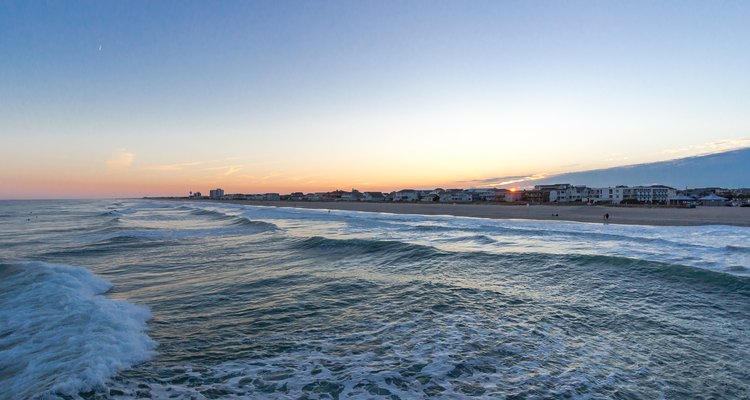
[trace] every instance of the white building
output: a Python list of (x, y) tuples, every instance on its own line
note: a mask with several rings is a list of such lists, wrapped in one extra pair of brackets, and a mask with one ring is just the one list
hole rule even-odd
[(437, 201), (439, 201), (440, 195), (446, 191), (442, 188), (438, 188), (421, 195), (420, 197), (420, 201), (422, 202), (429, 203)]
[(393, 194), (393, 202), (414, 202), (419, 200), (419, 194), (416, 190), (408, 189), (404, 189), (406, 190), (401, 190)]
[(650, 186), (638, 186), (626, 188), (623, 188), (623, 201), (628, 200), (634, 200), (640, 203), (660, 203), (667, 204), (670, 198), (675, 197), (677, 193), (676, 189), (661, 185), (652, 185)]
[(479, 188), (477, 189), (468, 189), (467, 192), (471, 193), (474, 200), (479, 201), (505, 201), (505, 194), (507, 191), (506, 189), (486, 188)]
[(364, 201), (373, 202), (381, 202), (385, 201), (385, 197), (383, 193), (381, 192), (364, 192), (362, 196), (362, 200)]
[(442, 203), (465, 203), (473, 201), (473, 197), (471, 193), (461, 190), (448, 190), (441, 194), (439, 201)]
[(318, 193), (309, 193), (303, 196), (304, 201), (305, 200), (312, 201), (318, 201), (322, 200), (322, 196)]
[(342, 193), (340, 200), (343, 201), (360, 201), (363, 197), (363, 196), (358, 190), (354, 189), (353, 188), (351, 192), (346, 192)]
[(566, 202), (588, 202), (588, 201), (592, 194), (590, 189), (585, 186), (574, 186), (566, 184), (560, 185), (553, 185), (559, 188), (550, 190), (550, 202), (557, 202), (561, 203)]
[(650, 186), (623, 186), (600, 188), (590, 188), (581, 191), (581, 200), (585, 202), (596, 203), (603, 203), (610, 202), (613, 204), (619, 204), (623, 202), (631, 201), (641, 203), (656, 203), (667, 204), (669, 200), (677, 195), (677, 190), (668, 186), (658, 185)]
[(265, 201), (279, 201), (280, 199), (280, 194), (278, 193), (267, 193), (265, 194), (258, 194), (252, 195), (252, 200)]

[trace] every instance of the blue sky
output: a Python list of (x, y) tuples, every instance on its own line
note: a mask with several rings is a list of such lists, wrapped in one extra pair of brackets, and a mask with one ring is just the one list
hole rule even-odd
[(0, 120), (3, 196), (66, 196), (69, 190), (90, 195), (169, 194), (223, 184), (229, 191), (314, 190), (356, 187), (378, 189), (438, 185), (503, 176), (561, 172), (667, 159), (699, 153), (704, 148), (746, 146), (750, 128), (750, 2), (534, 2), (418, 2), (98, 2), (3, 2), (0, 11)]

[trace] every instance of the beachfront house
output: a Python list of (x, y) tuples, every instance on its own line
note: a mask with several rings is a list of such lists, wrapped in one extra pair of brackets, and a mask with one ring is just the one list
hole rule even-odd
[(506, 189), (488, 188), (476, 188), (467, 190), (472, 196), (474, 201), (482, 201), (495, 202), (504, 201)]
[(393, 193), (393, 202), (415, 202), (419, 200), (419, 194), (416, 190), (410, 189), (406, 189)]
[(722, 206), (726, 205), (728, 199), (724, 197), (713, 194), (702, 197), (698, 199), (702, 206)]
[[(532, 203), (544, 203), (549, 202), (549, 198), (550, 190), (545, 190), (529, 189), (523, 191), (523, 200)], [(504, 194), (503, 199), (504, 201)]]
[(580, 202), (586, 200), (587, 202), (590, 195), (590, 192), (586, 186), (574, 186), (567, 184), (557, 186), (561, 187), (557, 189), (552, 189), (549, 191), (550, 195), (550, 202), (556, 202), (560, 203), (571, 202)]
[(362, 196), (362, 200), (364, 201), (373, 202), (383, 202), (385, 201), (385, 197), (383, 193), (381, 192), (364, 192)]
[(278, 201), (282, 198), (281, 197), (279, 193), (267, 193), (263, 194), (255, 194), (246, 196), (248, 199), (258, 201)]
[(590, 188), (590, 195), (588, 198), (588, 203), (615, 203), (615, 192), (614, 188), (608, 187), (604, 188)]
[(682, 195), (677, 195), (672, 197), (668, 199), (668, 201), (670, 205), (676, 205), (687, 206), (695, 203), (696, 201), (695, 197)]
[[(676, 189), (662, 185), (640, 186), (629, 187), (627, 186), (621, 186), (601, 188), (591, 188), (584, 186), (574, 186), (566, 184), (560, 184), (556, 185), (539, 185), (535, 188), (545, 187), (538, 190), (549, 190), (549, 202), (567, 203), (571, 202), (594, 203), (610, 203), (614, 204), (629, 203), (667, 204), (670, 198), (675, 197), (677, 193)], [(551, 187), (557, 187), (553, 189), (548, 189)]]
[(322, 198), (321, 194), (317, 193), (309, 193), (305, 195), (304, 195), (303, 199), (307, 201), (320, 201), (323, 199)]
[(639, 202), (648, 203), (667, 203), (669, 198), (676, 196), (676, 190), (673, 188), (661, 185), (653, 185), (649, 186), (637, 186), (632, 188), (634, 196)]
[(468, 203), (473, 201), (473, 197), (471, 193), (468, 192), (461, 189), (449, 189), (440, 195), (439, 201), (442, 203)]
[(437, 188), (437, 189), (432, 190), (424, 194), (420, 197), (420, 201), (425, 203), (438, 202), (440, 198), (440, 195), (445, 192), (445, 190), (441, 188)]
[(358, 201), (362, 200), (363, 196), (358, 190), (354, 189), (353, 188), (351, 192), (343, 192), (340, 197), (341, 202), (342, 201)]
[(523, 200), (524, 195), (522, 191), (513, 189), (511, 189), (506, 192), (505, 191), (504, 200), (506, 202), (511, 203)]

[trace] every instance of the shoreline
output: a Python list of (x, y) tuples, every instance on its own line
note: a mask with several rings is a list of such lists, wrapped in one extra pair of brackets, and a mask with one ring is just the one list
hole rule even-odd
[[(696, 208), (636, 207), (591, 206), (587, 205), (535, 205), (467, 204), (393, 203), (355, 202), (326, 202), (278, 201), (224, 200), (195, 200), (183, 198), (146, 198), (152, 200), (186, 201), (204, 203), (216, 202), (257, 206), (283, 207), (313, 209), (355, 211), (400, 214), (433, 215), (445, 215), (465, 217), (500, 219), (513, 219), (601, 223), (628, 225), (667, 226), (691, 226), (722, 225), (750, 227), (750, 208), (736, 207), (700, 207)], [(609, 220), (604, 219), (604, 214), (609, 214)]]

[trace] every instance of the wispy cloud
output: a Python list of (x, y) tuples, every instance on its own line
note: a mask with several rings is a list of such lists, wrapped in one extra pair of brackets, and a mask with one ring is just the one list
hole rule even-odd
[(106, 162), (107, 169), (112, 172), (125, 170), (129, 168), (132, 164), (135, 158), (135, 154), (124, 149), (120, 149), (111, 156)]
[(199, 161), (195, 162), (174, 163), (168, 164), (158, 164), (150, 165), (146, 167), (147, 170), (158, 171), (179, 171), (189, 167), (203, 164), (205, 162)]
[(499, 187), (534, 181), (546, 178), (551, 175), (545, 172), (535, 174), (510, 176), (490, 178), (474, 180), (462, 181), (456, 182), (462, 184), (467, 184), (473, 187)]
[(706, 155), (723, 152), (746, 147), (750, 147), (750, 138), (736, 138), (716, 141), (695, 145), (673, 148), (665, 150), (661, 153), (680, 157)]
[(168, 171), (166, 172), (176, 171), (189, 170), (193, 167), (201, 167), (198, 169), (193, 169), (199, 171), (223, 171), (229, 175), (233, 174), (243, 168), (250, 166), (252, 164), (236, 164), (237, 157), (228, 157), (230, 158), (207, 160), (187, 161), (183, 162), (167, 163), (151, 164), (144, 167), (145, 170), (154, 171)]
[(226, 177), (234, 174), (240, 171), (244, 168), (242, 165), (236, 165), (227, 167), (222, 175)]
[(203, 168), (203, 170), (208, 171), (220, 171), (220, 176), (224, 177), (228, 177), (244, 170), (248, 166), (243, 164), (239, 164), (235, 165), (223, 165)]

